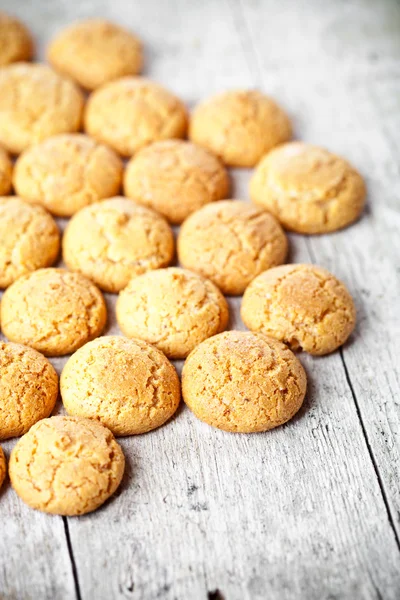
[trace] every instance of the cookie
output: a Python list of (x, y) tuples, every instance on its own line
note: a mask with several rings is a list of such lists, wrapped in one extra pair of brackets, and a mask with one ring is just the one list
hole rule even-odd
[(286, 237), (278, 223), (273, 216), (246, 202), (228, 200), (207, 205), (191, 215), (182, 225), (178, 239), (178, 256), (183, 267), (195, 271), (212, 280), (226, 295), (240, 295), (251, 281), (261, 272), (284, 262), (288, 246)]
[(103, 504), (117, 489), (122, 479), (125, 466), (125, 459), (121, 448), (110, 431), (98, 422), (86, 419), (64, 416), (56, 416), (41, 421), (33, 426), (17, 443), (11, 454), (9, 465), (10, 480), (15, 491), (26, 504), (33, 508), (48, 513), (69, 516), (77, 516), (93, 511)]
[(189, 139), (213, 152), (222, 159), (225, 164), (238, 167), (252, 167), (272, 148), (290, 139), (292, 132), (290, 120), (283, 110), (269, 97), (255, 90), (233, 90), (215, 95), (201, 103), (195, 109), (190, 120), (189, 133)]
[(141, 71), (143, 62), (142, 47), (139, 39), (122, 27), (103, 19), (94, 18), (81, 21), (73, 24), (62, 30), (51, 43), (47, 52), (47, 57), (51, 65), (58, 71), (68, 76), (86, 89), (92, 90), (112, 80), (128, 75), (136, 75)]
[(175, 413), (180, 401), (180, 388), (179, 379), (174, 368), (162, 352), (144, 341), (124, 338), (120, 336), (105, 336), (85, 345), (68, 360), (62, 372), (60, 386), (63, 403), (67, 412), (72, 415), (97, 419), (111, 430), (116, 435), (121, 436), (145, 433), (162, 425)]
[(6, 288), (19, 277), (37, 269), (52, 265), (58, 257), (60, 242), (60, 235), (56, 224), (52, 217), (41, 207), (29, 204), (15, 196), (0, 197), (0, 288)]
[(126, 286), (131, 278), (147, 271), (168, 265), (172, 260), (174, 253), (174, 241), (172, 231), (165, 220), (159, 214), (128, 199), (121, 197), (116, 197), (84, 208), (72, 218), (65, 232), (63, 240), (63, 253), (64, 261), (71, 270), (79, 271), (91, 279), (102, 289), (109, 292), (118, 292)]
[(74, 132), (79, 130), (81, 123), (84, 100), (82, 94), (74, 83), (58, 74), (48, 67), (41, 64), (16, 63), (2, 68), (0, 72), (0, 144), (11, 153), (18, 154), (28, 147), (56, 134), (67, 132)]
[(2, 331), (10, 341), (28, 345), (48, 356), (57, 356), (71, 353), (90, 340), (100, 335), (106, 323), (107, 313), (103, 296), (96, 286), (80, 273), (72, 273), (63, 269), (50, 268), (37, 270), (16, 280), (4, 293), (1, 305), (1, 319)]
[(12, 184), (12, 163), (6, 151), (0, 148), (0, 196), (8, 195), (11, 190)]
[(294, 350), (302, 349), (311, 354), (322, 355), (332, 352), (345, 342), (355, 327), (356, 313), (353, 300), (345, 285), (325, 269), (311, 264), (291, 264), (268, 270), (257, 277), (246, 290), (243, 298), (241, 310), (242, 319), (248, 328), (278, 339), (285, 343)]
[(15, 165), (13, 181), (16, 192), (27, 201), (42, 205), (53, 214), (63, 217), (69, 217), (85, 206), (113, 196), (119, 192), (122, 180), (123, 165), (121, 160), (114, 151), (102, 144), (97, 143), (86, 135), (78, 134), (62, 134), (50, 138), (24, 151), (17, 160)]
[(127, 165), (124, 176), (124, 189), (125, 195), (160, 212), (172, 223), (179, 224), (192, 213), (206, 204), (229, 197), (230, 183), (227, 171), (217, 157), (199, 146), (182, 140), (167, 140), (154, 143), (138, 152)]
[(19, 344), (0, 342), (0, 441), (10, 438), (23, 435), (38, 421), (49, 416), (54, 408), (58, 394), (58, 376), (50, 362), (41, 354), (33, 349)]
[(86, 132), (97, 140), (108, 144), (123, 156), (129, 157), (141, 148), (155, 141), (172, 138), (185, 138), (187, 129), (187, 110), (181, 101), (171, 93), (159, 85), (146, 79), (137, 77), (124, 77), (103, 86), (91, 94), (87, 103), (84, 120)]
[(293, 353), (282, 343), (262, 335), (249, 332), (231, 331), (214, 336), (203, 342), (192, 351), (184, 365), (182, 375), (182, 392), (184, 401), (199, 419), (217, 428), (232, 432), (249, 433), (265, 431), (278, 426), (290, 420), (301, 407), (306, 391), (306, 375), (300, 363)]
[(5, 479), (7, 470), (6, 466), (6, 461), (4, 453), (0, 445), (0, 489)]
[(153, 344), (171, 358), (176, 359), (185, 358), (194, 347), (207, 338), (223, 331), (228, 326), (229, 312), (227, 302), (216, 286), (209, 280), (186, 269), (172, 268), (151, 271), (132, 280), (119, 296), (116, 308), (118, 322), (123, 333), (129, 337), (142, 339)]
[(347, 226), (359, 217), (364, 207), (366, 191), (364, 181), (358, 172), (345, 160), (322, 148), (301, 142), (293, 142), (281, 146), (268, 154), (258, 166), (250, 182), (250, 193), (252, 201), (274, 214), (286, 229), (305, 234), (316, 234), (334, 231)]
[(14, 17), (3, 12), (0, 12), (0, 66), (4, 66), (15, 62), (31, 60), (33, 53), (33, 41), (29, 32), (22, 22)]

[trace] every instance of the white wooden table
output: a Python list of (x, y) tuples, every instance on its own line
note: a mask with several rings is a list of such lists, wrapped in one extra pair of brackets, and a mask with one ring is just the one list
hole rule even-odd
[[(355, 599), (398, 600), (400, 596), (400, 431), (399, 398), (400, 328), (399, 322), (400, 192), (400, 4), (394, 0), (248, 0), (147, 0), (139, 3), (126, 0), (35, 0), (3, 0), (1, 8), (19, 15), (33, 28), (42, 54), (48, 39), (68, 21), (90, 15), (106, 16), (133, 28), (146, 44), (146, 74), (169, 87), (191, 105), (213, 92), (234, 87), (258, 87), (276, 97), (292, 115), (297, 136), (347, 156), (366, 177), (369, 190), (368, 207), (360, 223), (338, 234), (316, 237), (290, 236), (292, 261), (316, 262), (328, 268), (345, 281), (354, 295), (358, 310), (357, 330), (343, 350), (325, 358), (300, 357), (309, 375), (309, 393), (303, 410), (291, 423), (270, 433), (246, 436), (223, 433), (198, 422), (184, 406), (170, 424), (152, 433), (120, 440), (128, 460), (127, 472), (119, 494), (94, 514), (79, 518), (50, 517), (26, 508), (7, 484), (0, 494), (0, 599), (5, 600), (221, 599), (230, 600), (324, 600)], [(235, 196), (247, 198), (248, 171), (235, 171)], [(230, 302), (236, 316), (240, 299)], [(243, 327), (237, 315), (231, 327)], [(112, 318), (108, 332), (118, 331)], [(4, 447), (8, 455), (14, 443), (8, 442)], [(59, 371), (64, 361), (56, 360)]]

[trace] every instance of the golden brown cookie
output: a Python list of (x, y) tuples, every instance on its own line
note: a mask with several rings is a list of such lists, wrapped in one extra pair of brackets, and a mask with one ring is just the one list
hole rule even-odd
[(293, 350), (302, 349), (314, 355), (322, 355), (334, 351), (345, 342), (355, 327), (356, 313), (353, 300), (345, 285), (325, 269), (311, 264), (292, 264), (271, 269), (260, 275), (249, 285), (244, 294), (241, 310), (242, 319), (248, 328), (276, 338), (287, 344)]
[(330, 232), (345, 227), (357, 219), (363, 210), (366, 192), (362, 177), (347, 161), (322, 148), (301, 142), (293, 142), (281, 146), (268, 154), (258, 166), (250, 182), (250, 194), (253, 202), (263, 207), (275, 215), (286, 229), (307, 234), (314, 234)]
[(260, 160), (262, 156), (272, 148), (290, 139), (292, 132), (290, 120), (283, 110), (269, 97), (255, 90), (233, 90), (215, 95), (201, 103), (195, 108), (190, 121), (189, 132), (189, 138), (194, 142), (210, 150), (222, 159), (226, 165), (241, 167), (252, 167)]
[(171, 93), (159, 85), (147, 79), (136, 77), (124, 77), (103, 86), (91, 94), (87, 103), (84, 120), (86, 132), (97, 140), (108, 144), (123, 156), (130, 156), (139, 149), (155, 141), (172, 138), (185, 138), (187, 129), (187, 110), (181, 101)]
[(124, 176), (124, 191), (127, 196), (138, 202), (156, 210), (162, 214), (172, 223), (179, 224), (189, 215), (206, 204), (229, 197), (230, 183), (227, 171), (217, 157), (199, 146), (182, 140), (165, 140), (153, 144), (139, 151), (128, 164)]
[(110, 81), (126, 75), (135, 75), (140, 72), (143, 64), (142, 46), (138, 38), (124, 28), (103, 19), (95, 18), (74, 23), (62, 30), (51, 43), (47, 52), (48, 60), (56, 70), (70, 77), (83, 87), (92, 90)]
[(58, 394), (58, 376), (52, 365), (43, 355), (29, 347), (12, 343), (0, 342), (0, 441), (25, 434), (37, 421), (49, 416), (54, 408)]
[(306, 391), (306, 375), (299, 361), (285, 345), (271, 338), (250, 332), (230, 331), (215, 336), (204, 341), (191, 352), (184, 365), (182, 375), (182, 392), (184, 401), (199, 419), (213, 426), (227, 431), (245, 433), (266, 431), (287, 422), (301, 407)]
[(100, 334), (104, 328), (107, 317), (106, 306), (102, 294), (92, 282), (79, 273), (72, 273), (63, 269), (48, 268), (39, 270), (19, 278), (4, 293), (1, 305), (1, 319), (2, 331), (11, 341), (28, 345), (48, 356), (57, 356), (71, 353)]
[(227, 326), (229, 318), (229, 310), (226, 300), (216, 286), (209, 280), (188, 270), (173, 267), (149, 272), (133, 279), (121, 293), (118, 299), (116, 309), (118, 322), (123, 333), (129, 337), (142, 339), (153, 344), (169, 357), (174, 359), (185, 358), (194, 347), (207, 338), (223, 331)]
[(30, 34), (26, 27), (17, 18), (0, 11), (0, 66), (4, 66), (14, 62), (24, 61), (28, 61), (32, 58), (33, 52), (33, 42)]
[(70, 516), (82, 515), (98, 508), (116, 491), (123, 477), (125, 462), (124, 456), (121, 448), (110, 431), (98, 422), (88, 419), (64, 416), (57, 416), (41, 421), (33, 426), (17, 443), (11, 454), (9, 465), (9, 473), (12, 486), (23, 501), (31, 507), (49, 513)]
[(0, 445), (0, 489), (6, 477), (7, 466), (6, 468), (6, 461), (4, 453)]
[(79, 130), (81, 123), (84, 100), (82, 94), (74, 83), (58, 74), (48, 67), (41, 64), (17, 63), (1, 68), (0, 73), (0, 144), (13, 154), (18, 154), (30, 146), (56, 134), (67, 132), (74, 132)]
[(63, 238), (63, 255), (65, 262), (70, 269), (81, 272), (95, 282), (101, 289), (111, 292), (118, 292), (126, 286), (131, 278), (147, 271), (168, 265), (172, 260), (174, 253), (174, 241), (172, 231), (161, 215), (126, 198), (116, 197), (84, 208), (71, 219)]
[(30, 202), (42, 205), (54, 215), (67, 217), (88, 205), (119, 193), (122, 181), (123, 165), (121, 160), (114, 151), (102, 144), (97, 143), (86, 135), (78, 134), (62, 134), (50, 138), (24, 151), (16, 162), (13, 179), (15, 190), (21, 197)]
[(272, 215), (246, 202), (235, 200), (226, 200), (207, 205), (191, 215), (182, 225), (178, 239), (178, 256), (182, 265), (211, 279), (226, 295), (240, 295), (254, 277), (266, 269), (284, 263), (288, 246), (286, 237), (279, 224)]
[(162, 425), (175, 413), (180, 401), (180, 386), (178, 376), (173, 366), (161, 351), (147, 343), (136, 339), (128, 339), (121, 336), (105, 336), (85, 345), (68, 360), (62, 372), (60, 386), (63, 403), (68, 413), (73, 415), (98, 419), (116, 435), (121, 436), (145, 433)]
[(0, 288), (6, 288), (19, 277), (37, 269), (52, 265), (58, 257), (60, 242), (60, 235), (56, 224), (51, 216), (40, 206), (30, 205), (16, 196), (0, 197)]
[(10, 193), (12, 185), (12, 170), (13, 168), (12, 163), (6, 151), (0, 148), (0, 196), (4, 196)]

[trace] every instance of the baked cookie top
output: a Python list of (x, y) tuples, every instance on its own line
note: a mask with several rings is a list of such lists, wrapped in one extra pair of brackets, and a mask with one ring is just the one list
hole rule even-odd
[(1, 11), (0, 14), (0, 66), (4, 66), (15, 62), (31, 60), (33, 53), (33, 40), (28, 30), (22, 22), (16, 18)]

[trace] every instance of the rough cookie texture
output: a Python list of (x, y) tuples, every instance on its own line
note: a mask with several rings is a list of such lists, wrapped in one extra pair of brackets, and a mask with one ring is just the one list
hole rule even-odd
[(6, 461), (4, 453), (1, 447), (0, 445), (0, 489), (4, 481), (6, 474)]
[(30, 34), (26, 27), (16, 18), (3, 12), (0, 12), (0, 66), (4, 66), (14, 62), (24, 61), (28, 61), (32, 58), (33, 52), (33, 42)]
[(160, 212), (172, 223), (179, 224), (190, 214), (210, 202), (227, 198), (230, 190), (230, 183), (227, 171), (217, 157), (199, 146), (182, 140), (165, 140), (153, 144), (143, 149), (131, 159), (126, 168), (124, 178), (124, 192), (129, 197)]
[(259, 432), (271, 429), (288, 421), (301, 407), (306, 391), (306, 375), (299, 361), (285, 345), (273, 339), (262, 335), (247, 332), (229, 331), (210, 338), (195, 348), (185, 362), (182, 374), (182, 392), (184, 401), (199, 419), (213, 426), (227, 431), (246, 433)]
[(16, 63), (0, 69), (0, 144), (13, 154), (18, 154), (30, 146), (41, 141), (46, 138), (61, 133), (78, 131), (80, 127), (84, 100), (82, 94), (74, 83), (56, 73), (50, 68), (41, 64)]
[(229, 314), (227, 302), (219, 290), (211, 281), (184, 269), (176, 268), (169, 268), (152, 271), (133, 279), (121, 293), (117, 302), (117, 319), (123, 333), (129, 337), (139, 338), (153, 344), (171, 358), (185, 358), (193, 348), (205, 339), (222, 331), (228, 326)]
[(39, 206), (31, 205), (14, 196), (0, 197), (0, 288), (5, 288), (15, 281), (18, 277), (40, 268), (52, 265), (58, 257), (60, 242), (60, 235), (56, 224), (50, 215)]
[(272, 99), (257, 91), (234, 90), (215, 95), (201, 103), (195, 108), (190, 121), (189, 136), (192, 141), (212, 151), (222, 159), (227, 165), (242, 167), (253, 167), (265, 153), (275, 146), (290, 139), (292, 132), (290, 121), (286, 114)]
[(28, 431), (36, 422), (50, 415), (56, 402), (58, 394), (58, 376), (50, 362), (42, 355), (31, 348), (18, 344), (0, 342), (0, 441), (22, 435)]
[(181, 265), (211, 279), (226, 295), (240, 295), (254, 277), (266, 269), (284, 263), (288, 246), (286, 237), (279, 224), (272, 215), (246, 202), (228, 200), (207, 205), (191, 215), (182, 225), (178, 239), (178, 254)]
[(96, 286), (83, 275), (62, 269), (41, 269), (17, 279), (4, 293), (1, 305), (1, 317), (2, 331), (11, 341), (28, 345), (49, 356), (64, 355), (73, 352), (88, 341), (98, 336), (104, 328), (107, 316), (104, 298)]
[(41, 421), (35, 425), (19, 440), (11, 454), (9, 465), (9, 473), (12, 486), (23, 501), (31, 507), (49, 513), (70, 516), (82, 515), (98, 508), (115, 492), (121, 482), (125, 465), (125, 459), (121, 448), (110, 431), (99, 423), (90, 419), (62, 416), (57, 416)]
[(79, 271), (94, 281), (101, 288), (110, 292), (118, 292), (126, 286), (131, 278), (147, 271), (168, 265), (172, 260), (174, 252), (174, 241), (172, 232), (166, 221), (159, 214), (128, 199), (121, 197), (116, 197), (87, 207), (79, 212), (71, 220), (63, 237), (63, 254), (65, 262), (70, 269)]
[(7, 153), (0, 147), (0, 196), (6, 195), (10, 192), (12, 185), (12, 163)]
[(121, 160), (114, 151), (102, 144), (97, 143), (86, 135), (78, 134), (62, 134), (46, 140), (22, 153), (16, 162), (13, 181), (16, 192), (23, 198), (30, 202), (43, 205), (49, 211), (58, 216), (68, 217), (87, 205), (115, 195), (119, 192), (122, 180), (123, 165)]
[(359, 217), (364, 207), (366, 191), (362, 177), (348, 162), (324, 149), (301, 142), (293, 142), (281, 146), (268, 154), (258, 166), (250, 182), (250, 194), (254, 203), (262, 206), (275, 215), (286, 229), (307, 234), (315, 234), (333, 231), (347, 226)]
[(333, 351), (343, 344), (354, 329), (356, 318), (356, 312), (352, 298), (344, 284), (325, 269), (309, 264), (292, 264), (268, 270), (256, 278), (248, 287), (243, 298), (241, 312), (243, 321), (249, 329), (260, 332), (278, 339), (290, 346), (293, 350), (302, 349), (314, 355), (322, 355)]
[(161, 351), (142, 340), (132, 340), (118, 336), (105, 336), (85, 345), (68, 360), (62, 372), (60, 386), (64, 406), (69, 414), (97, 419), (107, 426), (116, 435), (120, 436), (144, 433), (162, 425), (175, 413), (180, 401), (180, 388), (179, 379), (173, 366)]
[(139, 74), (143, 61), (141, 42), (135, 36), (121, 26), (102, 19), (88, 19), (73, 24), (61, 31), (51, 43), (48, 49), (47, 56), (49, 61), (55, 69), (64, 74), (69, 76), (83, 87), (92, 90), (112, 80), (123, 76)]
[(162, 87), (146, 79), (137, 77), (124, 77), (103, 86), (91, 94), (86, 106), (85, 117), (85, 131), (99, 141), (107, 143), (123, 156), (130, 156), (138, 150), (154, 141), (172, 138), (184, 138), (187, 130), (187, 110), (181, 101), (171, 93)]

